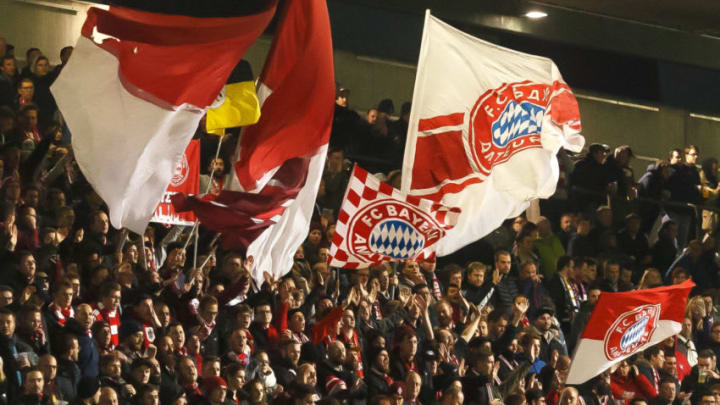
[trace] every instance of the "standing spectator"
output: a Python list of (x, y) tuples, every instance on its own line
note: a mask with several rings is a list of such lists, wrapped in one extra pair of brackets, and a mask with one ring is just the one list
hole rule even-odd
[(577, 227), (575, 214), (567, 212), (560, 215), (559, 230), (556, 235), (560, 240), (563, 247), (566, 251), (568, 250), (569, 242), (573, 236), (576, 232), (576, 227)]
[(667, 270), (671, 265), (675, 259), (678, 249), (678, 242), (677, 238), (678, 234), (678, 228), (675, 222), (671, 220), (666, 220), (660, 228), (658, 235), (658, 239), (655, 244), (651, 247), (650, 252), (652, 259), (652, 266), (663, 271)]
[(701, 195), (700, 190), (700, 178), (699, 173), (695, 165), (699, 156), (699, 150), (695, 145), (691, 145), (685, 148), (684, 163), (681, 161), (671, 165), (672, 173), (667, 181), (671, 196), (671, 201), (677, 203), (666, 208), (667, 215), (677, 224), (678, 230), (678, 242), (680, 246), (685, 246), (691, 235), (691, 227), (695, 219), (694, 208), (684, 206), (685, 203), (697, 203), (700, 199)]
[(557, 317), (560, 322), (561, 327), (565, 335), (570, 335), (570, 326), (573, 320), (580, 308), (580, 301), (575, 294), (570, 281), (570, 273), (575, 264), (569, 256), (561, 256), (556, 263), (557, 271), (555, 275), (549, 282), (548, 289), (557, 310)]
[(590, 145), (586, 156), (576, 164), (570, 178), (571, 192), (571, 197), (574, 201), (574, 206), (584, 213), (589, 214), (595, 210), (598, 206), (606, 203), (606, 195), (608, 183), (610, 182), (610, 175), (605, 165), (605, 161), (609, 152), (609, 146), (595, 143)]
[[(718, 195), (720, 195), (720, 185), (717, 178), (718, 168), (718, 159), (711, 157), (703, 160), (700, 174), (700, 182), (703, 200), (704, 205), (714, 206), (718, 206)], [(702, 210), (702, 219), (701, 230), (707, 233), (714, 234), (718, 224), (718, 212), (710, 210)]]
[(327, 164), (322, 179), (324, 183), (325, 194), (323, 200), (319, 201), (320, 207), (331, 209), (337, 214), (339, 210), (349, 179), (349, 174), (344, 167), (344, 152), (340, 149), (333, 149), (328, 152)]

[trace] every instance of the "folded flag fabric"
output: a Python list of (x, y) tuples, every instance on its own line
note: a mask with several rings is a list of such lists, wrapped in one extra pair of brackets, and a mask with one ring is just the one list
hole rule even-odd
[(106, 10), (90, 8), (71, 59), (51, 88), (60, 110), (73, 136), (73, 147), (79, 168), (108, 206), (111, 223), (118, 228), (124, 227), (142, 234), (171, 179), (175, 168), (206, 110), (214, 101), (232, 71), (249, 47), (265, 29), (275, 11), (274, 1), (258, 14), (241, 17), (217, 18), (201, 18), (153, 13), (113, 6)]
[(435, 244), (443, 238), (447, 231), (455, 225), (461, 209), (445, 207), (430, 200), (406, 195), (355, 165), (339, 213), (330, 253), (331, 257), (330, 266), (348, 268), (368, 267), (388, 261), (407, 260), (433, 256)]
[(520, 214), (532, 199), (549, 197), (555, 190), (559, 174), (556, 154), (560, 147), (575, 151), (581, 151), (585, 139), (580, 135), (580, 116), (576, 100), (552, 60), (507, 49), (468, 35), (431, 16), (428, 11), (426, 16), (415, 85), (403, 166), (402, 191), (408, 194), (431, 199), (463, 210), (457, 224), (437, 246), (437, 256), (444, 256), (486, 235), (499, 226), (507, 218)]
[(206, 132), (221, 136), (225, 134), (225, 129), (230, 128), (246, 126), (254, 124), (260, 119), (260, 107), (255, 88), (254, 79), (251, 66), (246, 60), (242, 60), (234, 69), (212, 107), (207, 111), (206, 122)]
[[(251, 227), (261, 216), (265, 225), (261, 233), (237, 225), (223, 233), (223, 239), (229, 239), (231, 244), (246, 251), (247, 256), (254, 256), (253, 278), (260, 285), (263, 281), (263, 273), (268, 272), (277, 279), (291, 270), (294, 254), (307, 235), (325, 161), (334, 108), (334, 72), (332, 46), (327, 6), (324, 0), (287, 1), (277, 25), (277, 30), (257, 86), (261, 109), (261, 115), (258, 123), (243, 129), (228, 187), (215, 201), (226, 201), (225, 206), (213, 205), (204, 210), (195, 210), (197, 217), (207, 226), (212, 223), (212, 215), (222, 219), (222, 211), (229, 210), (235, 215), (244, 215)], [(252, 211), (243, 210), (241, 195), (256, 194), (265, 204)], [(195, 204), (212, 204), (206, 201)]]
[(613, 365), (632, 355), (658, 343), (680, 332), (685, 313), (687, 298), (695, 284), (689, 280), (677, 285), (635, 291), (616, 293), (602, 293), (579, 341), (572, 361), (566, 383), (571, 384), (581, 384), (601, 373)]
[(181, 193), (174, 194), (171, 198), (174, 209), (179, 212), (193, 211), (205, 227), (222, 233), (222, 244), (224, 248), (246, 251), (251, 242), (256, 238), (266, 229), (278, 221), (291, 200), (296, 196), (305, 184), (307, 169), (310, 160), (306, 157), (288, 160), (275, 174), (275, 181), (260, 193), (255, 193), (224, 191), (217, 196), (210, 194), (192, 196)]

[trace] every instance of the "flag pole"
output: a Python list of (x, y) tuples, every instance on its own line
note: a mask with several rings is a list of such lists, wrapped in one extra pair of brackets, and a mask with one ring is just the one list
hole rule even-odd
[[(195, 268), (197, 264), (199, 233), (198, 224), (199, 226), (199, 221), (197, 218), (194, 223), (190, 234), (184, 245), (183, 249), (187, 249), (189, 243), (193, 236), (193, 231), (195, 234), (195, 241), (193, 263), (193, 267)], [(213, 163), (210, 175), (210, 180), (207, 185), (206, 190), (203, 190), (203, 194), (207, 194), (210, 190), (212, 183), (215, 170), (215, 166)], [(217, 147), (215, 156), (213, 159), (213, 161), (219, 157), (223, 140), (225, 136), (220, 136)]]

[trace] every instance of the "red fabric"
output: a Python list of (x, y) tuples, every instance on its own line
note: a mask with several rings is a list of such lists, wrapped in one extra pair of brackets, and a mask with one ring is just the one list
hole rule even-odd
[(248, 49), (262, 33), (274, 14), (276, 1), (272, 1), (267, 9), (255, 15), (229, 18), (199, 18), (153, 13), (113, 6), (108, 11), (90, 7), (81, 35), (92, 39), (93, 29), (115, 38), (105, 40), (99, 46), (118, 57), (120, 65), (119, 75), (128, 91), (158, 105), (179, 106), (186, 103), (203, 108), (211, 104), (224, 85), (231, 72)]
[(287, 302), (282, 302), (277, 305), (275, 314), (273, 318), (274, 322), (275, 322), (275, 326), (279, 334), (281, 334), (288, 329), (288, 322), (287, 317), (288, 319), (289, 303)]
[(335, 330), (337, 323), (341, 321), (344, 311), (342, 306), (337, 306), (321, 320), (313, 325), (312, 332), (312, 343), (319, 344), (324, 341), (327, 336), (335, 336)]
[(104, 309), (100, 309), (97, 303), (92, 305), (93, 311), (94, 316), (95, 314), (95, 321), (103, 321), (107, 322), (110, 326), (111, 334), (111, 341), (113, 346), (117, 346), (119, 343), (119, 329), (121, 325), (120, 316), (119, 311), (116, 310), (111, 312)]
[(291, 158), (314, 155), (320, 147), (328, 143), (334, 110), (335, 88), (331, 33), (326, 2), (322, 0), (287, 1), (270, 52), (259, 79), (260, 90), (266, 86), (272, 93), (263, 102), (261, 90), (262, 113), (258, 123), (249, 127), (242, 135), (239, 147), (240, 157), (235, 166), (235, 172), (242, 188), (248, 191), (257, 189), (259, 180), (268, 172), (278, 167)]
[(625, 399), (626, 404), (629, 404), (631, 398), (627, 398), (623, 395), (628, 392), (634, 393), (633, 398), (640, 398), (651, 399), (657, 396), (657, 392), (653, 386), (644, 375), (638, 374), (634, 379), (629, 376), (628, 377), (624, 377), (614, 374), (611, 377), (611, 387), (614, 399)]
[(206, 197), (200, 198), (179, 193), (172, 196), (171, 200), (176, 211), (181, 212), (192, 210), (205, 227), (222, 233), (222, 244), (225, 249), (246, 249), (248, 245), (268, 227), (276, 222), (271, 217), (282, 214), (284, 208), (282, 204), (294, 198), (305, 184), (309, 158), (297, 158), (286, 161), (275, 174), (274, 179), (286, 187), (269, 186), (264, 188), (259, 194), (223, 190), (214, 200)]
[(677, 379), (682, 383), (683, 379), (689, 375), (691, 371), (691, 366), (690, 366), (686, 356), (681, 352), (675, 349)]
[(155, 222), (177, 224), (181, 225), (194, 222), (196, 218), (192, 212), (179, 213), (175, 211), (171, 201), (169, 197), (177, 193), (197, 194), (199, 189), (200, 167), (200, 157), (201, 153), (200, 140), (192, 140), (186, 148), (182, 159), (175, 168), (173, 176), (162, 199), (158, 205), (150, 222)]
[(618, 316), (639, 306), (647, 304), (661, 304), (659, 320), (672, 320), (682, 324), (688, 294), (695, 285), (692, 281), (687, 281), (681, 284), (645, 290), (633, 291), (618, 293), (602, 293), (589, 320), (581, 338), (585, 339), (604, 340), (606, 333)]

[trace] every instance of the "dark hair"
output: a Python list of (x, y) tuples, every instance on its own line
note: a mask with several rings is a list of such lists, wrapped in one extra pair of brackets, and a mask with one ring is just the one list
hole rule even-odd
[(494, 255), (494, 261), (497, 262), (500, 256), (503, 255), (507, 255), (511, 257), (512, 257), (509, 251), (501, 249), (502, 250), (497, 250)]
[(714, 352), (710, 349), (706, 349), (699, 352), (698, 353), (698, 358), (711, 358), (715, 356)]
[(572, 258), (569, 256), (565, 255), (558, 257), (557, 264), (557, 271), (561, 270), (567, 266), (572, 262)]
[(503, 319), (508, 320), (508, 315), (499, 309), (494, 309), (493, 311), (488, 314), (487, 321), (488, 323), (492, 322), (496, 322), (502, 318)]
[(31, 53), (35, 51), (40, 51), (40, 49), (33, 47), (29, 48), (26, 52), (26, 57), (29, 57), (30, 53)]
[(68, 354), (73, 347), (73, 342), (78, 340), (77, 336), (71, 333), (65, 333), (61, 338), (54, 342), (57, 348), (56, 351), (56, 355), (61, 356)]
[(29, 103), (22, 106), (19, 111), (19, 114), (22, 115), (29, 111), (34, 111), (38, 112), (39, 110), (38, 106), (36, 104), (32, 103)]
[(644, 350), (644, 357), (649, 360), (653, 357), (657, 356), (661, 351), (660, 347), (658, 346), (652, 346)]

